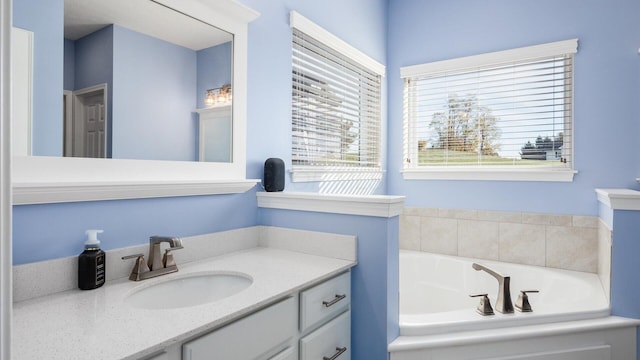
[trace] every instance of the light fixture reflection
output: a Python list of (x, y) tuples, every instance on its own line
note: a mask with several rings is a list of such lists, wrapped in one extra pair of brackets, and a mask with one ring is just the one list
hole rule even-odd
[(219, 88), (207, 89), (205, 95), (205, 99), (204, 101), (206, 106), (227, 105), (231, 103), (232, 99), (232, 90), (231, 85), (227, 84)]

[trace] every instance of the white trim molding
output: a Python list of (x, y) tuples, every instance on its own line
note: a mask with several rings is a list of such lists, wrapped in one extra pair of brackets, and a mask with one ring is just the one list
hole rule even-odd
[(12, 288), (12, 231), (11, 174), (12, 170), (11, 165), (11, 87), (10, 56), (12, 11), (12, 0), (0, 0), (0, 360), (11, 360), (12, 306), (13, 299)]
[(116, 183), (112, 182), (102, 183), (59, 183), (54, 185), (48, 184), (14, 184), (13, 191), (13, 205), (20, 205), (68, 202), (99, 201), (108, 200), (131, 199), (181, 196), (209, 195), (243, 193), (254, 187), (260, 179), (239, 181), (209, 181), (203, 182), (193, 181), (175, 182), (177, 181), (151, 183), (147, 181), (138, 183), (130, 182)]
[(628, 189), (596, 189), (597, 197), (598, 201), (599, 201), (613, 210), (640, 210), (640, 191)]
[(498, 168), (454, 168), (450, 167), (446, 168), (435, 168), (419, 168), (405, 169), (401, 170), (404, 180), (468, 180), (491, 181), (535, 181), (558, 182), (572, 182), (577, 170), (550, 170), (528, 169)]
[(265, 208), (304, 211), (367, 216), (388, 218), (401, 215), (404, 204), (405, 196), (369, 195), (365, 196), (339, 195), (298, 192), (257, 192), (258, 208)]
[(454, 69), (473, 68), (502, 63), (527, 60), (529, 59), (564, 54), (577, 53), (578, 45), (578, 38), (562, 41), (507, 50), (488, 53), (422, 64), (403, 67), (400, 68), (401, 77), (403, 78), (441, 73)]
[(371, 70), (384, 77), (386, 72), (386, 66), (380, 63), (331, 33), (295, 11), (290, 11), (290, 26), (299, 30), (328, 46), (343, 54), (359, 64)]
[[(133, 160), (123, 159), (96, 159), (63, 157), (13, 156), (12, 179), (17, 203), (34, 203), (120, 199), (131, 198), (199, 195), (242, 192), (242, 188), (250, 189), (257, 181), (246, 180), (246, 135), (248, 23), (257, 18), (259, 13), (234, 0), (205, 1), (201, 0), (153, 0), (166, 6), (233, 34), (233, 125), (232, 146), (233, 162), (223, 163), (188, 161)], [(148, 190), (135, 193), (132, 189), (141, 189), (145, 183)], [(59, 196), (54, 196), (57, 190), (64, 192)], [(238, 190), (236, 184), (242, 184)], [(72, 189), (78, 187), (77, 192)]]

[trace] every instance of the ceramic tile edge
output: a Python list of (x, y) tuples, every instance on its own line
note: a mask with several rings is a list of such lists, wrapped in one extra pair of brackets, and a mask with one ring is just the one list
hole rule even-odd
[(612, 235), (612, 231), (604, 220), (599, 220), (598, 225), (598, 233), (597, 237), (598, 245), (598, 262), (597, 266), (598, 268), (597, 272), (606, 295), (609, 304), (611, 300), (611, 267)]

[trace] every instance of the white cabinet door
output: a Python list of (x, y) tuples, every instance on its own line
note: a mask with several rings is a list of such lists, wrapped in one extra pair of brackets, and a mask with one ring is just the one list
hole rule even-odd
[(336, 360), (350, 360), (350, 311), (347, 311), (310, 334), (300, 340), (300, 348), (301, 360), (319, 360), (325, 358)]
[(246, 360), (266, 358), (268, 354), (275, 354), (286, 348), (297, 333), (297, 301), (291, 297), (232, 323), (183, 345), (183, 360), (239, 359)]
[(170, 360), (170, 359), (169, 355), (165, 353), (162, 353), (145, 359), (146, 360)]
[(270, 360), (298, 360), (297, 348), (295, 347), (290, 347), (285, 350), (269, 359)]
[(339, 314), (348, 308), (350, 303), (350, 272), (348, 272), (326, 281), (316, 286), (301, 292), (300, 297), (300, 329), (302, 332), (316, 325), (318, 325)]

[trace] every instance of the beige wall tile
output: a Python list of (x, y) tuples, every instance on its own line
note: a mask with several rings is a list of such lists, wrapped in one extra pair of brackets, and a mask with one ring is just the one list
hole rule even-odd
[(417, 207), (409, 207), (405, 206), (404, 208), (403, 206), (403, 210), (402, 214), (405, 215), (411, 215), (418, 216), (420, 215), (419, 212), (421, 208)]
[(499, 222), (505, 222), (518, 223), (522, 222), (522, 213), (518, 212), (513, 212), (491, 211), (478, 211), (478, 220), (494, 221)]
[(549, 225), (562, 226), (572, 226), (572, 217), (569, 215), (556, 215), (550, 214), (528, 213), (522, 213), (522, 223), (529, 224)]
[(421, 250), (424, 251), (450, 255), (457, 255), (458, 249), (458, 229), (457, 225), (458, 221), (454, 219), (448, 219), (425, 217), (421, 217)]
[(548, 224), (549, 220), (548, 219), (548, 214), (526, 213), (522, 213), (522, 223), (527, 224), (535, 224), (544, 225)]
[(495, 222), (470, 220), (458, 220), (458, 252), (459, 256), (470, 257), (494, 260), (498, 260), (499, 256), (499, 223)]
[(572, 219), (572, 226), (576, 227), (580, 227), (597, 228), (599, 225), (599, 221), (598, 217), (592, 216), (573, 216)]
[(420, 216), (406, 215), (400, 215), (399, 224), (399, 245), (400, 249), (413, 250), (420, 250)]
[(478, 211), (476, 210), (454, 209), (444, 209), (440, 208), (439, 211), (439, 217), (445, 218), (462, 219), (476, 219)]
[(550, 267), (597, 273), (598, 254), (597, 235), (597, 229), (589, 228), (558, 226), (547, 226), (546, 231), (546, 266)]
[(598, 275), (604, 288), (607, 298), (610, 302), (611, 267), (611, 254), (612, 236), (612, 232), (604, 222), (598, 219)]
[(500, 223), (499, 228), (499, 257), (500, 261), (539, 266), (545, 266), (545, 227), (541, 225), (506, 223)]
[(420, 211), (420, 216), (427, 217), (438, 217), (439, 215), (439, 209), (435, 208), (421, 208)]
[(568, 215), (549, 215), (548, 221), (549, 221), (548, 225), (563, 226), (571, 226), (572, 224), (572, 216)]

